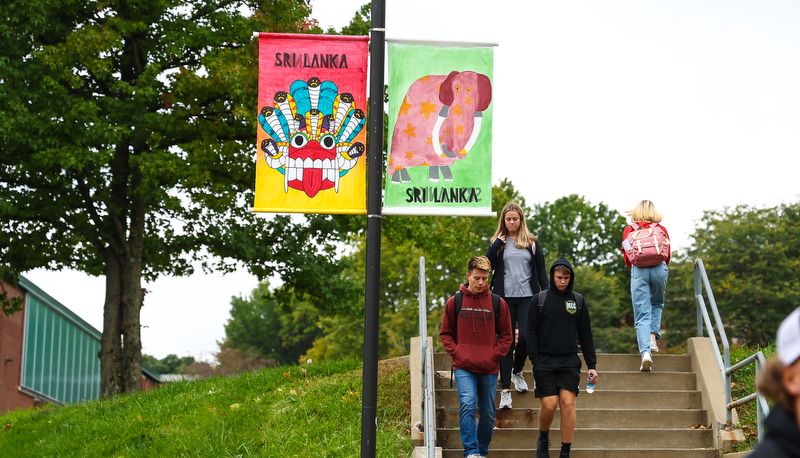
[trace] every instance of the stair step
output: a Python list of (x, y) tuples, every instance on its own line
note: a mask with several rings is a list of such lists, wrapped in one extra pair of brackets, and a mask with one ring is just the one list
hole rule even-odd
[[(660, 428), (665, 425), (680, 426), (688, 428), (698, 425), (707, 425), (707, 411), (699, 409), (664, 409), (655, 413), (651, 411), (639, 409), (595, 408), (576, 408), (577, 428), (617, 427), (622, 428)], [(532, 428), (538, 436), (538, 408), (514, 408), (497, 410), (495, 417), (495, 424), (497, 428)], [(443, 408), (437, 410), (437, 424), (439, 428), (457, 428), (459, 424), (459, 409)], [(553, 425), (560, 425), (560, 410), (556, 410)]]
[[(576, 402), (577, 423), (571, 453), (572, 458), (709, 458), (717, 456), (713, 430), (708, 428), (708, 412), (702, 408), (702, 397), (689, 355), (653, 354), (653, 372), (645, 373), (639, 371), (641, 360), (638, 354), (598, 354), (597, 366), (600, 379), (593, 394), (585, 393), (587, 369), (583, 364), (580, 385), (581, 392)], [(532, 371), (529, 360), (522, 372), (531, 390), (520, 394), (512, 387), (513, 409), (497, 410), (490, 455), (494, 458), (534, 456), (538, 431), (539, 400), (534, 397)], [(434, 363), (435, 369), (436, 434), (438, 447), (443, 447), (443, 458), (462, 457), (462, 446), (459, 431), (459, 403), (455, 384), (450, 387), (451, 358), (445, 354), (436, 354)], [(560, 441), (560, 409), (557, 409), (551, 428), (551, 456), (557, 457)], [(495, 401), (499, 406), (500, 388), (499, 382)]]
[[(685, 448), (706, 448), (712, 441), (713, 430), (705, 429), (646, 428), (576, 428), (574, 433), (573, 444), (589, 446), (599, 449), (632, 449), (671, 448), (678, 444)], [(495, 429), (490, 448), (496, 450), (512, 448), (535, 449), (538, 434), (526, 428)], [(447, 449), (462, 449), (459, 429), (437, 429), (437, 445)], [(560, 429), (552, 428), (550, 432), (551, 444), (560, 444)]]
[[(701, 393), (697, 390), (653, 390), (645, 392), (637, 390), (598, 390), (591, 395), (583, 393), (578, 396), (575, 407), (585, 408), (656, 409), (686, 409), (701, 408)], [(442, 408), (458, 409), (459, 403), (456, 389), (436, 389), (436, 399), (437, 409)], [(531, 391), (524, 393), (512, 393), (512, 405), (517, 408), (538, 409), (540, 404)], [(500, 401), (500, 390), (496, 394), (496, 406)]]
[[(613, 354), (601, 353), (597, 355), (597, 369), (602, 378), (603, 371), (639, 371), (641, 363), (641, 357), (637, 354)], [(690, 355), (666, 354), (659, 354), (657, 353), (653, 355), (653, 373), (670, 372), (692, 372)], [(445, 353), (436, 353), (434, 359), (434, 369), (437, 371), (450, 371), (452, 367), (452, 360), (450, 356)], [(530, 360), (527, 360), (522, 372), (530, 373), (532, 369)], [(587, 369), (584, 361), (582, 365), (583, 370)], [(579, 356), (583, 362), (583, 355)]]
[[(612, 387), (617, 390), (637, 390), (641, 391), (679, 389), (697, 389), (696, 375), (692, 372), (652, 372), (646, 373), (637, 371), (604, 371), (599, 373), (600, 379), (596, 386), (596, 390), (601, 390), (605, 387)], [(450, 370), (437, 372), (435, 379), (435, 389), (450, 389)], [(533, 390), (533, 372), (527, 371), (522, 373), (530, 389)], [(588, 375), (585, 370), (582, 372), (580, 385), (581, 391), (585, 390), (586, 382)], [(512, 394), (517, 393), (512, 383), (511, 388)], [(500, 388), (500, 382), (498, 378), (498, 388)], [(455, 381), (453, 381), (453, 388), (455, 388)]]
[[(697, 458), (717, 458), (717, 451), (712, 448), (681, 449), (675, 448), (654, 448), (650, 447), (638, 449), (609, 449), (587, 448), (577, 448), (573, 446), (570, 454), (570, 458)], [(534, 456), (533, 449), (522, 448), (512, 449), (497, 449), (492, 445), (490, 449), (490, 458), (511, 458), (530, 457)], [(442, 458), (463, 458), (462, 449), (452, 450), (443, 450)], [(559, 454), (557, 448), (553, 447), (550, 452), (550, 457), (557, 458)]]

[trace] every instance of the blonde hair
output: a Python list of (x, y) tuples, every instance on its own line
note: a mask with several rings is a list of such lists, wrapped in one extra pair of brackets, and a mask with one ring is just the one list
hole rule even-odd
[(508, 212), (517, 212), (520, 217), (520, 226), (518, 230), (515, 242), (515, 246), (521, 249), (529, 247), (535, 243), (537, 239), (533, 234), (528, 231), (527, 225), (523, 210), (517, 203), (512, 202), (505, 205), (501, 213), (496, 231), (491, 240), (493, 243), (500, 235), (508, 236), (508, 230), (505, 224), (505, 217)]
[(476, 256), (470, 258), (467, 263), (467, 272), (470, 273), (475, 269), (483, 270), (489, 272), (492, 270), (490, 260), (485, 256)]
[(635, 208), (626, 212), (626, 214), (630, 216), (631, 223), (639, 222), (660, 223), (664, 217), (656, 208), (652, 202), (648, 200), (643, 200), (637, 204)]

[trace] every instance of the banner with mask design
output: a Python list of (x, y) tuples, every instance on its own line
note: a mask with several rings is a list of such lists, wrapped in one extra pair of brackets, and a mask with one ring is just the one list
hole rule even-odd
[(491, 209), (493, 45), (446, 43), (425, 44), (398, 41), (388, 43), (389, 95), (389, 142), (383, 214), (495, 216)]
[(256, 151), (256, 172), (254, 212), (366, 214), (366, 88), (368, 37), (259, 33), (258, 127)]

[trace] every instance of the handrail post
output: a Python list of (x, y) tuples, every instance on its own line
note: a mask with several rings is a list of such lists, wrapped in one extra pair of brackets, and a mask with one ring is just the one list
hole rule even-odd
[(425, 362), (425, 352), (427, 348), (427, 317), (426, 294), (426, 283), (425, 260), (424, 256), (420, 256), (419, 263), (419, 296), (418, 300), (419, 308), (419, 329), (421, 353), (421, 361)]
[(435, 433), (434, 396), (433, 388), (434, 380), (434, 373), (433, 350), (428, 347), (427, 337), (427, 310), (426, 279), (425, 260), (424, 256), (420, 256), (419, 263), (419, 296), (418, 300), (419, 308), (419, 325), (421, 356), (423, 375), (423, 432), (427, 458), (435, 458)]
[[(698, 259), (694, 265), (694, 293), (696, 298), (702, 295), (702, 284), (698, 270), (702, 268), (702, 260)], [(697, 320), (697, 337), (703, 337), (703, 329), (702, 316), (700, 310), (700, 302), (696, 302), (697, 314), (696, 312)], [(704, 274), (704, 268), (703, 271)]]
[[(732, 399), (731, 380), (732, 373), (753, 361), (756, 361), (756, 381), (764, 362), (763, 352), (759, 351), (732, 367), (730, 360), (730, 347), (724, 327), (702, 259), (697, 259), (694, 264), (694, 291), (696, 300), (698, 336), (703, 338), (703, 323), (709, 331), (709, 335), (715, 343), (714, 347), (716, 351), (715, 355), (722, 374), (726, 395), (726, 426), (730, 427), (732, 423), (732, 408), (744, 402), (749, 402), (748, 398), (754, 395), (757, 406), (757, 419), (759, 442), (762, 438), (764, 417), (769, 410), (763, 395), (759, 394), (757, 388), (755, 393), (734, 403)], [(714, 318), (714, 324), (712, 324), (703, 295), (704, 289), (708, 299), (708, 303)], [(723, 348), (723, 352), (721, 356), (714, 329), (715, 324)]]

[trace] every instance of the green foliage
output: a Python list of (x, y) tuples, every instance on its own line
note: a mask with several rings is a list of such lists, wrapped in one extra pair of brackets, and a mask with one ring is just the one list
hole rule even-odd
[[(357, 294), (347, 282), (330, 282), (343, 267), (337, 263), (337, 248), (347, 220), (321, 215), (293, 219), (285, 215), (263, 220), (252, 213), (254, 164), (252, 151), (256, 130), (257, 67), (258, 43), (252, 39), (252, 31), (300, 32), (307, 28), (309, 0), (235, 1), (159, 0), (130, 2), (13, 0), (4, 2), (0, 26), (0, 186), (0, 275), (11, 285), (18, 274), (34, 268), (70, 268), (107, 278), (106, 315), (101, 354), (102, 390), (106, 395), (139, 389), (141, 352), (139, 310), (142, 304), (141, 280), (152, 280), (163, 274), (189, 275), (198, 264), (206, 271), (229, 272), (244, 266), (261, 278), (278, 276), (294, 293), (277, 297), (286, 303), (298, 294), (324, 309), (337, 307), (337, 300), (354, 300)], [(0, 292), (5, 314), (19, 307)]]
[[(359, 455), (361, 406), (361, 363), (356, 360), (337, 360), (301, 366), (279, 367), (231, 377), (168, 384), (150, 392), (76, 405), (12, 411), (0, 416), (0, 449), (5, 457), (44, 456), (116, 457), (239, 456), (275, 457), (280, 456), (309, 456), (350, 457)], [(380, 362), (377, 407), (377, 457), (411, 456), (411, 444), (407, 431), (410, 420), (410, 386), (408, 369), (398, 363)]]
[(624, 282), (619, 276), (608, 276), (599, 266), (583, 266), (575, 269), (575, 280), (574, 289), (585, 296), (589, 308), (595, 346), (598, 352), (609, 353), (628, 353), (636, 349), (635, 328), (626, 324), (626, 316), (631, 313), (631, 302), (624, 294), (625, 289)]
[(551, 203), (536, 204), (528, 219), (529, 227), (539, 238), (548, 264), (563, 256), (570, 261), (574, 267), (589, 265), (603, 266), (604, 270), (610, 274), (621, 272), (625, 268), (620, 251), (622, 234), (627, 223), (624, 217), (601, 202), (595, 206), (581, 196), (573, 194), (558, 199)]
[[(348, 25), (342, 28), (341, 33), (342, 35), (361, 36), (369, 35), (369, 31), (371, 26), (371, 3), (366, 3), (356, 12)], [(330, 29), (328, 33), (332, 32)]]
[(226, 338), (221, 346), (242, 350), (250, 350), (279, 364), (294, 364), (310, 348), (313, 340), (321, 334), (321, 330), (317, 325), (320, 312), (309, 302), (296, 297), (284, 307), (280, 306), (268, 282), (262, 282), (253, 291), (249, 298), (236, 297), (232, 299), (231, 317), (225, 327)]
[(669, 267), (669, 274), (662, 317), (662, 326), (664, 330), (662, 334), (663, 344), (668, 351), (685, 352), (687, 339), (697, 336), (697, 306), (694, 294), (694, 264), (680, 253), (673, 252), (672, 258)]
[(775, 334), (780, 323), (800, 302), (800, 202), (768, 208), (757, 208), (745, 206), (705, 212), (693, 237), (692, 258), (702, 258), (715, 296), (729, 332), (729, 337), (741, 338), (747, 345), (764, 345), (774, 340)]
[[(744, 451), (751, 450), (758, 441), (757, 416), (757, 408), (756, 401), (752, 401), (735, 408), (740, 422), (737, 427), (741, 429), (746, 438), (745, 442), (734, 444), (734, 451)], [(756, 367), (754, 362), (733, 373), (731, 377), (732, 399), (737, 400), (756, 392)], [(735, 346), (730, 349), (730, 358), (732, 366), (759, 351), (762, 351), (766, 361), (776, 355), (776, 346), (772, 344), (765, 347), (752, 349), (747, 347)]]
[(142, 354), (142, 365), (150, 370), (155, 372), (158, 374), (181, 374), (184, 368), (189, 366), (195, 363), (195, 358), (190, 356), (180, 357), (174, 354), (170, 354), (160, 360), (150, 355)]
[[(435, 345), (439, 345), (438, 334), (444, 304), (465, 280), (466, 262), (469, 257), (484, 254), (497, 227), (498, 218), (477, 218), (430, 216), (386, 216), (382, 228), (381, 279), (381, 326), (379, 332), (379, 355), (384, 358), (408, 354), (410, 338), (419, 335), (418, 315), (419, 293), (419, 258), (424, 256), (426, 268), (427, 335), (434, 337)], [(626, 291), (628, 287), (609, 274), (609, 263), (592, 262), (578, 278), (577, 288), (586, 295), (592, 308), (594, 328), (600, 350), (610, 352), (630, 350), (634, 330), (625, 324), (625, 316), (630, 313), (630, 302)], [(559, 214), (574, 210), (581, 219), (596, 218), (600, 223), (582, 222), (580, 226), (595, 232), (580, 233), (586, 241), (582, 257), (603, 249), (600, 259), (620, 258), (618, 242), (625, 224), (621, 216), (615, 214), (602, 204), (596, 208), (577, 195), (554, 202), (554, 212)], [(340, 315), (321, 318), (324, 336), (317, 339), (304, 357), (316, 360), (346, 356), (360, 357), (363, 350), (363, 315)], [(528, 208), (524, 198), (509, 180), (505, 179), (492, 189), (492, 209), (499, 214), (507, 203), (516, 202), (522, 206), (533, 233), (540, 236), (541, 246), (555, 246), (575, 234), (560, 233), (549, 227), (548, 210), (538, 214), (544, 207)], [(363, 285), (366, 246), (364, 237), (354, 237), (353, 242), (354, 251), (347, 259), (353, 268), (343, 270), (343, 276)], [(612, 235), (596, 233), (612, 226), (611, 220), (620, 227)], [(542, 233), (554, 235), (558, 240), (550, 245)], [(559, 253), (551, 248), (550, 256)], [(534, 230), (534, 223), (540, 226)]]

